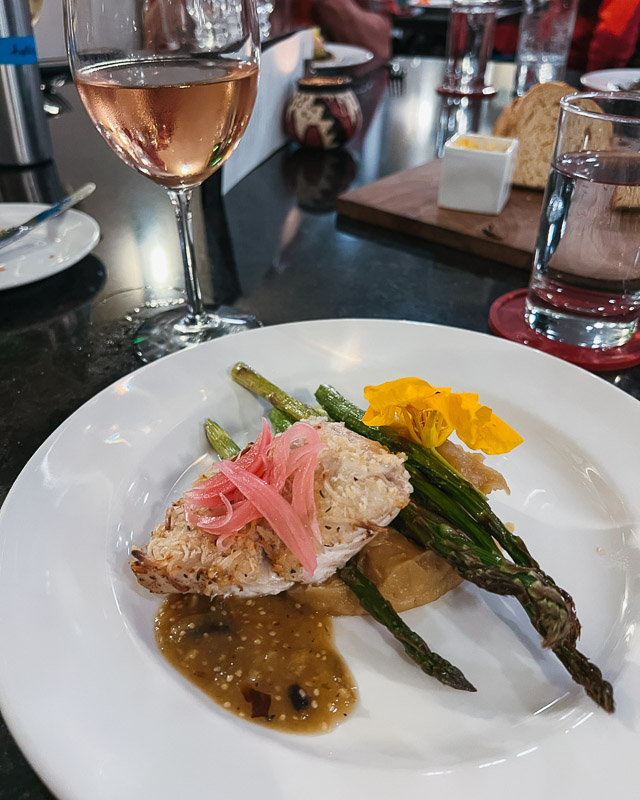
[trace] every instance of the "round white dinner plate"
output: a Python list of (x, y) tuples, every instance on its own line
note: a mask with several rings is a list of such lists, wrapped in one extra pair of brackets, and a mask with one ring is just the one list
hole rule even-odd
[[(87, 214), (73, 209), (40, 225), (23, 238), (0, 249), (0, 290), (13, 288), (49, 277), (73, 265), (90, 253), (100, 240), (99, 224)], [(0, 203), (0, 230), (20, 225), (49, 207), (41, 204), (25, 203)]]
[[(398, 321), (332, 320), (274, 326), (229, 337), (164, 358), (114, 383), (78, 410), (43, 444), (17, 479), (0, 513), (0, 704), (8, 724), (27, 757), (60, 800), (166, 800), (211, 796), (286, 800), (340, 798), (490, 798), (500, 800), (576, 797), (587, 800), (636, 798), (640, 779), (638, 759), (640, 708), (640, 650), (637, 637), (640, 597), (638, 457), (640, 450), (640, 403), (604, 381), (553, 357), (507, 341), (459, 329)], [(512, 494), (492, 497), (492, 506), (504, 521), (513, 522), (545, 569), (574, 596), (583, 625), (580, 648), (598, 663), (615, 687), (617, 712), (610, 716), (595, 706), (546, 651), (517, 603), (463, 584), (435, 603), (404, 615), (435, 650), (458, 665), (479, 690), (474, 694), (450, 690), (420, 672), (378, 626), (363, 617), (336, 620), (336, 643), (355, 677), (360, 695), (357, 711), (328, 735), (296, 736), (274, 732), (230, 715), (175, 672), (154, 647), (153, 620), (161, 599), (139, 588), (128, 566), (131, 544), (143, 544), (166, 508), (210, 458), (202, 423), (213, 416), (242, 444), (255, 436), (265, 404), (231, 382), (228, 369), (240, 359), (307, 402), (319, 383), (328, 382), (359, 403), (364, 385), (416, 374), (439, 386), (474, 392), (523, 435), (525, 443), (511, 453), (489, 459), (507, 477)]]
[(312, 64), (312, 68), (317, 71), (328, 70), (335, 70), (356, 67), (367, 63), (374, 58), (373, 53), (363, 48), (351, 45), (335, 43), (326, 43), (325, 48), (334, 58), (328, 59), (313, 60)]
[(594, 91), (625, 91), (632, 84), (640, 82), (640, 68), (625, 68), (623, 69), (610, 69), (591, 72), (581, 76), (580, 80), (583, 86)]

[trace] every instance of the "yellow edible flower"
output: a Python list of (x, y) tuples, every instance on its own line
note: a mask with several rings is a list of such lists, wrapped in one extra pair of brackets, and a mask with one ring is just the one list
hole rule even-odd
[(362, 421), (369, 426), (390, 426), (406, 437), (426, 447), (436, 447), (443, 443), (454, 430), (462, 442), (473, 450), (479, 450), (491, 455), (509, 452), (524, 441), (521, 436), (492, 412), (491, 408), (481, 405), (476, 393), (453, 393), (450, 388), (437, 388), (418, 378), (406, 378), (365, 387), (364, 394), (369, 406)]

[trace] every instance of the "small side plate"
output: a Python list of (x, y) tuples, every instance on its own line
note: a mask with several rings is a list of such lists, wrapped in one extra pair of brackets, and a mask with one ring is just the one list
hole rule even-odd
[(373, 53), (363, 48), (357, 46), (334, 43), (326, 43), (325, 47), (327, 51), (332, 57), (327, 59), (321, 59), (312, 61), (312, 67), (314, 71), (339, 71), (363, 65), (371, 61), (374, 57)]
[[(75, 210), (70, 210), (61, 216), (44, 223), (20, 240), (0, 250), (0, 290), (10, 289), (49, 277), (75, 264), (87, 255), (97, 244), (100, 238), (100, 229), (98, 224), (93, 218), (82, 212)], [(26, 203), (0, 203), (0, 229), (8, 228), (22, 223), (46, 209), (47, 205)]]
[(585, 74), (580, 79), (583, 86), (594, 91), (611, 91), (626, 90), (631, 85), (640, 81), (640, 68), (626, 68), (622, 69), (613, 69), (596, 71)]

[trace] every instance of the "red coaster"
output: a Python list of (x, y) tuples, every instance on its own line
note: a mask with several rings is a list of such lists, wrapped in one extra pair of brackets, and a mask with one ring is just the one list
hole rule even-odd
[(532, 330), (525, 320), (525, 300), (528, 289), (520, 289), (508, 293), (498, 298), (491, 306), (489, 317), (489, 325), (492, 332), (502, 337), (546, 352), (592, 371), (616, 371), (640, 364), (640, 332), (636, 333), (628, 343), (623, 346), (605, 349), (597, 349), (585, 348), (554, 341)]

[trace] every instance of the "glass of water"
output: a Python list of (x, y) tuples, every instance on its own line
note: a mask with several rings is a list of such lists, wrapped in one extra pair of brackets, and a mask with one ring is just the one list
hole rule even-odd
[(533, 268), (526, 301), (525, 316), (530, 327), (550, 339), (587, 348), (609, 348), (624, 345), (637, 332), (640, 315), (640, 94), (616, 92), (592, 92), (565, 96), (562, 100), (554, 153), (543, 203)]
[(446, 63), (442, 81), (438, 89), (439, 94), (463, 96), (489, 96), (497, 91), (485, 83), (485, 76), (489, 59), (492, 52), (499, 0), (452, 0), (447, 33), (446, 54)]
[(516, 94), (520, 96), (527, 92), (534, 84), (563, 80), (577, 12), (578, 0), (525, 0), (523, 11), (520, 21), (516, 61)]

